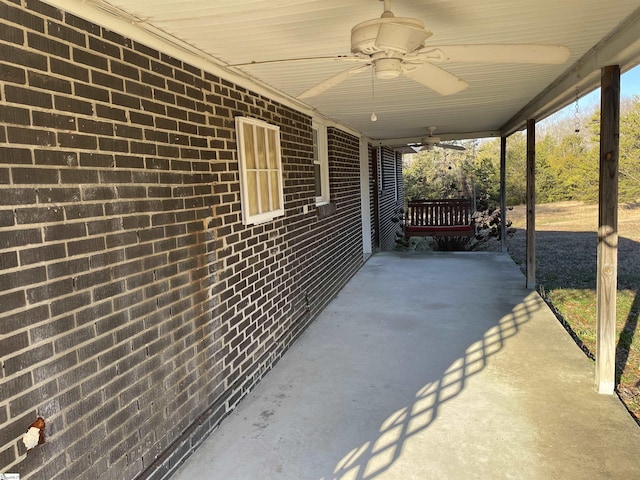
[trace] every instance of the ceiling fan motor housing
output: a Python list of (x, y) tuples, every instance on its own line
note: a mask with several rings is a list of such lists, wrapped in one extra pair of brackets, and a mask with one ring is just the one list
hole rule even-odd
[(374, 19), (362, 22), (353, 27), (351, 33), (351, 52), (354, 54), (372, 55), (379, 52), (388, 51), (393, 51), (405, 54), (414, 49), (415, 45), (409, 45), (410, 41), (406, 36), (401, 33), (404, 29), (396, 29), (392, 31), (399, 34), (384, 35), (384, 44), (380, 44), (378, 38), (381, 27), (391, 24), (407, 27), (413, 31), (422, 31), (424, 35), (430, 36), (432, 33), (425, 31), (424, 23), (417, 19), (391, 16)]

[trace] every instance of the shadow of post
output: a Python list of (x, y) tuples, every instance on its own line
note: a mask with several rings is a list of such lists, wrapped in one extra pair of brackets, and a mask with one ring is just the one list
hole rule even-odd
[[(616, 384), (620, 383), (622, 378), (622, 374), (627, 364), (629, 357), (631, 347), (637, 328), (639, 312), (640, 312), (640, 295), (637, 291), (624, 327), (623, 327), (619, 335), (616, 351)], [(640, 380), (638, 385), (635, 386), (640, 386)]]

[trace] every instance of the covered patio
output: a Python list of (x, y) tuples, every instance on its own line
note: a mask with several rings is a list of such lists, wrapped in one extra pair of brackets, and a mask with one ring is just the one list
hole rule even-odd
[(472, 478), (565, 479), (627, 479), (640, 477), (638, 428), (617, 397), (600, 395), (593, 388), (594, 365), (584, 356), (536, 292), (526, 289), (523, 276), (507, 254), (499, 253), (438, 253), (421, 254), (375, 253), (257, 387), (202, 445), (182, 466), (172, 465), (177, 480), (250, 479), (468, 479)]
[[(640, 9), (637, 0), (526, 1), (334, 0), (0, 0), (0, 355), (3, 402), (0, 406), (0, 473), (18, 473), (23, 480), (215, 478), (223, 479), (524, 478), (639, 478), (640, 431), (614, 394), (620, 75), (640, 64)], [(535, 292), (535, 124), (597, 88), (601, 88), (598, 346), (595, 371)], [(404, 206), (402, 151), (440, 147), (462, 139), (500, 138), (500, 210), (506, 211), (507, 138), (527, 128), (527, 281), (505, 253), (410, 255), (377, 253), (396, 232), (395, 214)]]

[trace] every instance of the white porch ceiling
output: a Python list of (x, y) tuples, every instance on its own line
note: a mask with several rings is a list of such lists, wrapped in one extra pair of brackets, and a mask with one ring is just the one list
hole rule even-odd
[[(428, 126), (437, 126), (436, 134), (444, 139), (476, 136), (480, 132), (511, 132), (522, 127), (527, 116), (537, 115), (539, 119), (574, 99), (577, 86), (581, 95), (597, 87), (600, 67), (613, 62), (620, 63), (623, 71), (640, 63), (640, 10), (637, 0), (401, 0), (394, 0), (391, 5), (395, 16), (418, 18), (433, 34), (426, 44), (538, 43), (566, 45), (572, 54), (564, 65), (536, 65), (449, 63), (445, 68), (470, 83), (469, 89), (450, 96), (442, 96), (404, 77), (388, 80), (374, 79), (375, 97), (372, 96), (372, 74), (358, 74), (320, 95), (303, 100), (310, 108), (363, 134), (373, 140), (388, 144), (398, 143), (398, 139), (417, 139), (426, 135)], [(129, 24), (146, 31), (162, 31), (223, 66), (269, 60), (350, 54), (350, 29), (359, 22), (379, 17), (384, 8), (381, 0), (109, 0), (108, 4), (121, 12)], [(350, 63), (325, 60), (229, 67), (230, 71), (251, 77), (285, 95), (294, 97), (333, 74), (350, 67)], [(86, 4), (104, 6), (104, 1), (50, 0), (64, 10), (83, 4), (82, 12), (88, 12)], [(371, 122), (370, 115), (375, 110), (378, 122)]]

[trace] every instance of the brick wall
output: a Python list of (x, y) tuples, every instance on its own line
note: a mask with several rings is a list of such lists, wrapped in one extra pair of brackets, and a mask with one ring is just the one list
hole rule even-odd
[[(0, 471), (18, 471), (25, 479), (162, 478), (205, 437), (257, 382), (362, 263), (358, 139), (336, 128), (329, 129), (331, 204), (314, 208), (311, 118), (116, 33), (33, 0), (0, 0), (0, 362)], [(281, 127), (286, 216), (262, 225), (246, 227), (241, 224), (234, 116), (250, 115)], [(18, 439), (38, 416), (45, 417), (47, 441), (16, 463), (25, 452)]]
[(385, 147), (379, 147), (379, 182), (380, 187), (378, 195), (378, 201), (380, 246), (381, 250), (392, 250), (396, 242), (396, 232), (400, 230), (399, 224), (391, 220), (398, 215), (397, 209), (403, 205), (402, 170), (401, 154), (397, 153), (392, 149)]
[[(348, 219), (360, 221), (361, 202), (360, 179), (359, 139), (334, 128), (329, 128), (327, 133), (328, 139), (330, 190), (331, 204), (328, 209), (335, 213), (322, 219), (315, 226), (313, 243), (308, 247), (315, 270), (307, 288), (316, 305), (312, 311), (316, 312), (330, 301), (340, 287), (354, 272), (353, 265), (359, 265), (358, 260), (363, 258), (362, 225)], [(339, 248), (327, 248), (327, 244), (339, 246)], [(324, 215), (321, 208), (320, 215)]]

